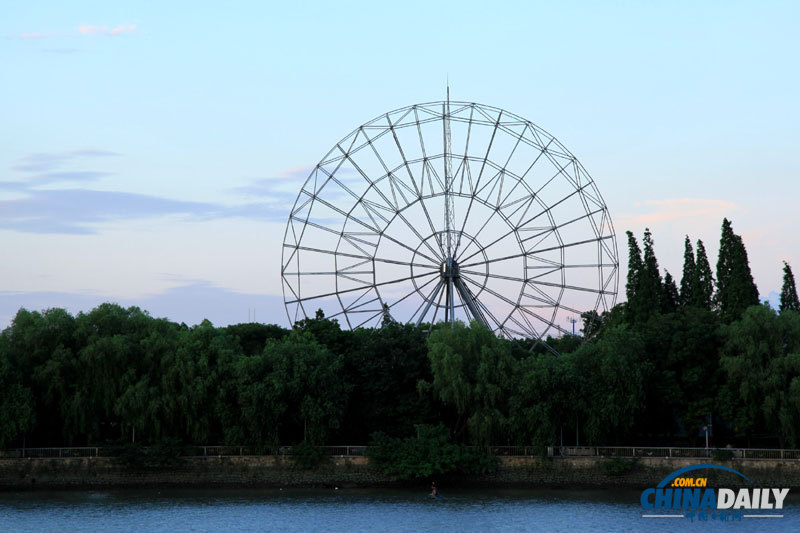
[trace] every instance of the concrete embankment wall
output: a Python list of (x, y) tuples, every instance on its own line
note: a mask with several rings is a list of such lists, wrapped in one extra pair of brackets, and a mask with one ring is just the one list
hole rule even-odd
[[(180, 464), (162, 467), (131, 467), (119, 464), (110, 458), (24, 458), (0, 459), (0, 490), (59, 488), (140, 487), (155, 486), (203, 487), (218, 486), (243, 487), (300, 487), (333, 486), (345, 487), (388, 486), (394, 484), (363, 457), (335, 457), (328, 463), (311, 470), (298, 469), (287, 457), (244, 456), (184, 458)], [(700, 459), (645, 458), (637, 460), (627, 472), (611, 475), (603, 465), (608, 459), (593, 457), (561, 458), (501, 457), (496, 472), (491, 474), (451, 477), (449, 485), (509, 487), (623, 487), (641, 489), (653, 486), (677, 468), (708, 462), (728, 466), (746, 475), (758, 486), (800, 487), (800, 461), (760, 460), (711, 461)], [(730, 486), (744, 486), (744, 480), (734, 474), (709, 470), (703, 472), (712, 487), (717, 482)]]

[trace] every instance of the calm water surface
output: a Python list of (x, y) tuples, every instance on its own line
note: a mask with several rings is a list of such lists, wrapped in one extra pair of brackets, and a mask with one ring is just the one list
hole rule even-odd
[(151, 490), (0, 493), (0, 531), (56, 531), (60, 532), (127, 531), (201, 532), (210, 531), (270, 531), (293, 532), (320, 531), (422, 531), (443, 532), (484, 531), (501, 532), (524, 531), (578, 532), (587, 531), (732, 531), (800, 531), (800, 499), (790, 493), (782, 518), (745, 518), (740, 522), (724, 523), (710, 520), (704, 523), (683, 518), (643, 518), (638, 491), (515, 490), (448, 490), (442, 487), (443, 501), (429, 500), (424, 491), (347, 489), (343, 490), (231, 490)]

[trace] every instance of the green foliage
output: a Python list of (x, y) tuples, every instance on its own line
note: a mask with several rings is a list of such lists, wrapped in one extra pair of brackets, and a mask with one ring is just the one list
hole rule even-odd
[(680, 306), (692, 305), (695, 300), (695, 288), (697, 277), (697, 268), (694, 253), (691, 242), (687, 234), (684, 244), (684, 259), (680, 289)]
[(19, 372), (14, 369), (3, 347), (5, 337), (0, 337), (0, 450), (16, 442), (32, 428), (35, 421), (34, 400), (29, 388), (24, 386)]
[(697, 255), (695, 277), (692, 292), (692, 298), (689, 305), (693, 305), (704, 309), (711, 310), (713, 303), (714, 281), (709, 261), (702, 240), (697, 240)]
[(798, 298), (794, 277), (791, 268), (788, 263), (784, 262), (783, 277), (783, 282), (780, 297), (780, 311), (800, 311), (800, 301)]
[(575, 369), (570, 356), (558, 358), (548, 353), (528, 357), (521, 361), (515, 377), (514, 392), (510, 400), (511, 423), (513, 442), (524, 445), (544, 446), (556, 444), (556, 436), (561, 426), (573, 427), (579, 408), (577, 404), (579, 391), (576, 385)]
[(325, 450), (308, 442), (304, 441), (291, 448), (291, 454), (295, 468), (303, 470), (308, 470), (316, 468), (326, 463), (330, 462), (330, 457), (325, 452)]
[(729, 461), (734, 459), (734, 454), (733, 450), (725, 449), (720, 449), (718, 448), (711, 451), (711, 458), (715, 461)]
[(628, 245), (629, 250), (628, 255), (628, 268), (626, 288), (626, 295), (627, 299), (626, 308), (629, 315), (633, 317), (643, 316), (647, 314), (647, 309), (650, 303), (645, 302), (640, 297), (639, 290), (644, 273), (644, 265), (641, 254), (641, 250), (635, 237), (632, 232), (627, 231)]
[[(631, 232), (627, 232), (629, 244), (629, 261), (628, 284), (626, 290), (628, 300), (627, 304), (629, 317), (635, 322), (644, 322), (655, 313), (661, 311), (663, 307), (670, 307), (676, 298), (673, 292), (674, 285), (665, 289), (654, 250), (652, 235), (646, 228), (643, 239), (644, 249), (644, 255), (642, 260), (638, 244), (635, 238)], [(670, 302), (664, 302), (664, 298), (669, 298)], [(675, 287), (674, 292), (678, 292)]]
[(581, 313), (581, 317), (583, 324), (582, 331), (584, 338), (590, 338), (596, 334), (600, 329), (602, 325), (603, 319), (595, 310), (592, 310)]
[(775, 311), (763, 306), (758, 305), (748, 308), (741, 320), (732, 323), (723, 329), (726, 339), (722, 350), (721, 365), (727, 375), (727, 381), (720, 392), (721, 404), (725, 415), (734, 421), (738, 429), (747, 433), (766, 429), (777, 434), (781, 445), (788, 442), (793, 447), (800, 444), (800, 313), (785, 312), (778, 315)]
[(372, 435), (370, 458), (384, 474), (395, 480), (412, 480), (457, 473), (472, 474), (490, 472), (496, 470), (497, 458), (484, 453), (479, 450), (472, 450), (452, 442), (448, 430), (443, 426), (418, 425), (417, 436), (403, 439), (389, 436), (379, 432)]
[(662, 289), (661, 300), (661, 312), (664, 313), (676, 312), (680, 302), (680, 296), (674, 280), (668, 271), (665, 275), (664, 282)]
[[(782, 445), (800, 446), (800, 312), (792, 310), (794, 279), (786, 264), (782, 313), (757, 305), (736, 316), (736, 308), (748, 298), (718, 296), (712, 303), (713, 279), (703, 243), (697, 240), (696, 257), (687, 238), (680, 292), (667, 272), (662, 283), (649, 230), (644, 237), (644, 256), (630, 233), (629, 301), (606, 311), (583, 313), (583, 334), (546, 339), (562, 356), (555, 356), (535, 339), (503, 340), (478, 323), (418, 327), (385, 320), (381, 328), (349, 331), (321, 315), (298, 322), (292, 330), (257, 323), (216, 328), (208, 321), (192, 327), (156, 318), (137, 308), (106, 304), (74, 317), (60, 308), (35, 313), (22, 309), (0, 336), (0, 447), (22, 446), (105, 445), (127, 446), (120, 454), (128, 463), (157, 466), (170, 458), (169, 444), (250, 445), (267, 451), (299, 442), (300, 466), (313, 464), (320, 444), (365, 442), (376, 430), (391, 471), (402, 479), (494, 468), (483, 451), (501, 445), (548, 446), (562, 442), (605, 445), (696, 445), (700, 428), (712, 416), (717, 443), (763, 435)], [(727, 223), (721, 292), (747, 294), (749, 271), (743, 245)]]
[(262, 352), (267, 341), (272, 340), (281, 340), (290, 333), (285, 329), (273, 324), (249, 323), (243, 323), (229, 326), (225, 328), (226, 332), (237, 340), (242, 354), (250, 356), (254, 356), (258, 355)]
[(750, 306), (759, 304), (758, 293), (750, 269), (747, 254), (741, 237), (733, 232), (730, 221), (724, 218), (722, 228), (717, 266), (717, 288), (716, 299), (723, 321), (728, 323), (741, 317), (745, 310)]
[(619, 326), (605, 332), (597, 342), (584, 344), (575, 352), (564, 357), (567, 363), (573, 367), (570, 371), (575, 388), (570, 397), (570, 404), (575, 413), (575, 419), (583, 428), (585, 439), (591, 444), (619, 441), (633, 433), (635, 418), (645, 409), (645, 387), (654, 369), (652, 363), (648, 359), (644, 341), (640, 335), (627, 327)]
[(646, 228), (644, 233), (643, 240), (644, 249), (643, 258), (644, 262), (642, 276), (640, 277), (638, 291), (640, 297), (647, 299), (652, 307), (654, 303), (660, 302), (662, 291), (662, 280), (657, 259), (654, 250), (654, 245), (650, 229)]
[(414, 425), (435, 418), (429, 397), (418, 394), (417, 383), (420, 379), (430, 381), (431, 377), (425, 333), (418, 327), (391, 322), (378, 329), (362, 329), (354, 332), (353, 348), (345, 354), (343, 376), (346, 382), (351, 385), (347, 408), (340, 430), (336, 433), (342, 442), (367, 442), (371, 432), (380, 431), (393, 436), (403, 436), (415, 433)]
[(508, 424), (508, 400), (516, 363), (511, 354), (511, 347), (508, 341), (498, 338), (487, 328), (474, 321), (469, 328), (459, 321), (451, 327), (440, 328), (431, 333), (428, 343), (428, 353), (433, 377), (432, 388), (444, 405), (454, 409), (457, 416), (452, 432), (460, 439), (467, 430), (471, 444), (487, 446), (497, 442), (506, 431)]
[(600, 469), (606, 474), (610, 476), (618, 476), (626, 474), (634, 470), (638, 464), (638, 460), (636, 459), (611, 458), (600, 462)]
[(235, 366), (239, 404), (242, 414), (242, 435), (247, 443), (276, 447), (282, 439), (296, 442), (305, 441), (318, 445), (323, 444), (331, 431), (339, 427), (347, 400), (347, 389), (340, 379), (343, 364), (341, 356), (335, 356), (309, 334), (295, 331), (280, 341), (268, 341), (261, 356), (240, 358)]
[(114, 448), (114, 462), (133, 469), (150, 468), (169, 467), (178, 465), (184, 462), (181, 456), (183, 450), (182, 443), (176, 439), (166, 439), (153, 444), (148, 447), (133, 443), (125, 444)]

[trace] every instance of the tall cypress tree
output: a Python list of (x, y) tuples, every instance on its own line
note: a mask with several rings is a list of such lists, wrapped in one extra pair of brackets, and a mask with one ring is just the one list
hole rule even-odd
[(669, 272), (666, 272), (664, 279), (663, 289), (661, 297), (661, 311), (664, 313), (668, 313), (675, 312), (680, 304), (680, 297), (678, 289), (674, 279)]
[(644, 262), (643, 275), (640, 281), (640, 286), (639, 290), (642, 296), (650, 305), (658, 309), (663, 290), (662, 288), (663, 284), (657, 259), (654, 252), (654, 247), (652, 237), (649, 228), (646, 228), (643, 236), (644, 251), (643, 264)]
[(635, 237), (632, 232), (627, 231), (629, 253), (628, 256), (628, 269), (626, 290), (627, 304), (628, 311), (634, 318), (641, 312), (638, 296), (640, 280), (643, 274), (644, 265), (642, 259), (641, 250)]
[(716, 299), (722, 319), (726, 322), (731, 322), (739, 318), (747, 307), (759, 304), (758, 292), (753, 280), (749, 265), (746, 249), (740, 236), (734, 233), (730, 222), (725, 218), (723, 222), (717, 266), (717, 288)]
[(695, 299), (694, 294), (694, 289), (696, 282), (696, 269), (697, 271), (694, 252), (688, 234), (685, 239), (685, 246), (683, 270), (680, 287), (680, 306), (692, 305)]
[(713, 302), (714, 281), (710, 265), (703, 242), (699, 239), (697, 242), (697, 257), (692, 292), (693, 300), (689, 303), (691, 305), (711, 310)]
[(794, 277), (791, 268), (788, 263), (784, 261), (784, 270), (783, 283), (780, 298), (780, 311), (782, 312), (786, 310), (796, 311), (800, 311), (800, 301), (798, 298)]

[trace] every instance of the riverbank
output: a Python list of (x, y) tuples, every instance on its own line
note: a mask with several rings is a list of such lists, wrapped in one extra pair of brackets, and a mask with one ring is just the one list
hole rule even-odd
[[(393, 481), (371, 465), (367, 457), (335, 457), (312, 469), (303, 469), (295, 465), (291, 457), (270, 456), (186, 457), (175, 464), (160, 466), (129, 466), (107, 457), (59, 458), (0, 458), (0, 490), (78, 489), (164, 487), (269, 487), (273, 488), (308, 487), (389, 487), (404, 486), (410, 483)], [(527, 488), (540, 487), (563, 488), (586, 488), (615, 487), (637, 489), (653, 486), (676, 469), (686, 466), (711, 462), (724, 465), (743, 473), (757, 486), (800, 487), (800, 460), (745, 460), (719, 461), (667, 458), (641, 458), (634, 460), (609, 459), (600, 457), (499, 457), (496, 471), (480, 475), (460, 476), (446, 476), (449, 486)], [(719, 471), (709, 471), (709, 483), (723, 482), (728, 486), (742, 485), (743, 480), (735, 475)]]

